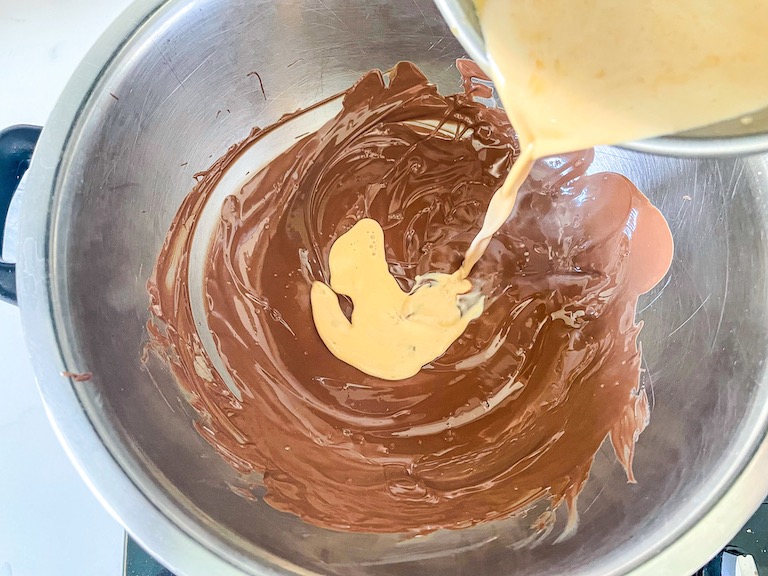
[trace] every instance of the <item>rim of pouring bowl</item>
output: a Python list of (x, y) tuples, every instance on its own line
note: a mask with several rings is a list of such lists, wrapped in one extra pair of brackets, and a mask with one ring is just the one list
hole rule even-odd
[[(706, 158), (749, 155), (768, 151), (768, 108), (758, 112), (759, 122), (743, 123), (736, 118), (677, 134), (653, 138), (621, 144), (620, 147), (642, 152), (669, 156)], [(480, 24), (473, 0), (433, 0), (449, 26), (451, 31), (465, 49), (470, 57), (486, 72), (491, 68)]]

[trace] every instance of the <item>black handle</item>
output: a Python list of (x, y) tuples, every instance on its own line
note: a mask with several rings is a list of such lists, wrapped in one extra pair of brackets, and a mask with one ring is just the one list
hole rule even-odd
[(2, 259), (2, 247), (6, 221), (11, 201), (21, 179), (29, 166), (30, 160), (41, 131), (41, 127), (25, 125), (18, 125), (0, 131), (0, 300), (14, 304), (17, 303), (15, 264), (7, 262)]

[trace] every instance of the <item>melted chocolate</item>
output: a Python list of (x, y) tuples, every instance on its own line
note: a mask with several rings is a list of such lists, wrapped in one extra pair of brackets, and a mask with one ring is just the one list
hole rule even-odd
[[(478, 71), (464, 62), (465, 93), (443, 97), (412, 64), (402, 63), (389, 73), (369, 72), (344, 95), (342, 111), (315, 133), (306, 136), (263, 168), (223, 204), (205, 270), (206, 317), (221, 358), (243, 397), (239, 402), (228, 389), (200, 343), (188, 296), (189, 253), (197, 216), (227, 167), (253, 142), (296, 116), (287, 116), (275, 127), (255, 131), (206, 171), (177, 214), (149, 284), (153, 320), (149, 325), (152, 346), (166, 358), (201, 417), (196, 428), (237, 470), (262, 472), (268, 503), (318, 526), (347, 531), (424, 533), (440, 528), (460, 528), (508, 516), (548, 497), (553, 510), (566, 501), (575, 527), (575, 503), (599, 446), (608, 436), (631, 482), (634, 444), (650, 417), (646, 393), (639, 385), (638, 325), (634, 321), (637, 297), (661, 280), (671, 260), (671, 237), (664, 218), (625, 177), (610, 173), (586, 175), (594, 153), (587, 151), (539, 161), (520, 192), (515, 213), (498, 233), (469, 278), (487, 296), (486, 310), (444, 354), (407, 381), (387, 381), (368, 376), (334, 357), (319, 338), (312, 321), (309, 294), (312, 280), (328, 281), (328, 253), (335, 239), (362, 217), (374, 218), (384, 227), (388, 264), (403, 288), (410, 289), (417, 274), (455, 271), (482, 221), (487, 204), (517, 156), (516, 137), (503, 112), (474, 101), (474, 96), (487, 96), (487, 88), (468, 79)], [(543, 514), (534, 527), (547, 529), (555, 514)]]

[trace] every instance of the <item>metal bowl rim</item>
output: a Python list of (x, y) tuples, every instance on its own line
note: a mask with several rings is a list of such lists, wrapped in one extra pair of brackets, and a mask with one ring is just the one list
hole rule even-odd
[[(80, 402), (72, 382), (66, 383), (60, 373), (65, 370), (66, 342), (62, 341), (63, 330), (57, 325), (52, 276), (56, 252), (51, 228), (56, 189), (62, 158), (70, 143), (72, 131), (95, 86), (124, 43), (158, 10), (183, 0), (136, 0), (107, 30), (88, 53), (71, 78), (59, 99), (43, 131), (33, 158), (22, 208), (20, 252), (18, 268), (19, 299), (26, 343), (34, 362), (38, 386), (50, 421), (60, 442), (82, 478), (100, 502), (144, 548), (178, 574), (216, 573), (225, 576), (246, 573), (233, 562), (216, 553), (191, 536), (164, 514), (129, 477), (103, 443)], [(628, 573), (634, 576), (693, 573), (730, 540), (760, 505), (768, 488), (768, 438), (763, 438), (752, 458), (720, 500), (713, 506), (679, 539)], [(285, 569), (269, 562), (258, 566), (258, 574), (285, 574)], [(446, 0), (435, 0), (455, 32), (456, 27), (446, 12)]]

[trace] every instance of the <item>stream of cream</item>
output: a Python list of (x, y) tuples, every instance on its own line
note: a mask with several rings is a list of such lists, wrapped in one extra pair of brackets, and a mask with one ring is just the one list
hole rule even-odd
[[(513, 212), (518, 190), (537, 159), (556, 154), (683, 131), (755, 111), (768, 105), (768, 41), (768, 3), (761, 0), (644, 0), (475, 0), (491, 64), (490, 75), (519, 138), (521, 154), (489, 204), (482, 227), (468, 249), (461, 267), (454, 274), (429, 274), (419, 280), (410, 295), (402, 291), (387, 269), (381, 228), (374, 220), (362, 220), (335, 242), (330, 255), (331, 286), (315, 281), (311, 294), (314, 323), (322, 339), (334, 355), (365, 373), (393, 381), (415, 375), (423, 366), (443, 354), (482, 311), (483, 299), (472, 294), (468, 276), (495, 234)], [(342, 314), (336, 294), (348, 295), (354, 304), (351, 322)]]

